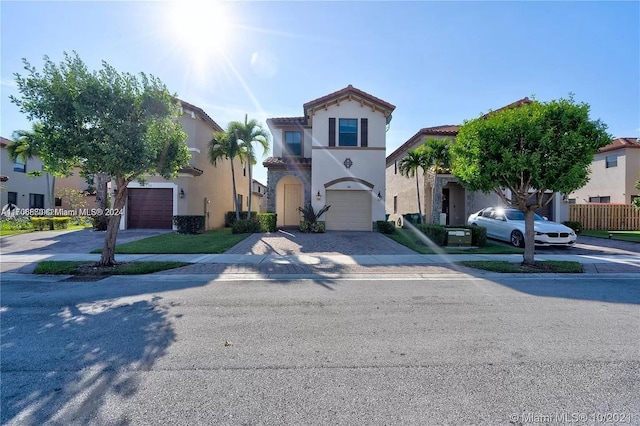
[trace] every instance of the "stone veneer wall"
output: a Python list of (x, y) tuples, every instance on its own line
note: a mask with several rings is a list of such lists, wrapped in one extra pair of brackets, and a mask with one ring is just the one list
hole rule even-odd
[[(442, 205), (442, 194), (444, 186), (450, 183), (459, 183), (458, 179), (454, 176), (450, 175), (440, 175), (442, 174), (435, 175), (431, 174), (428, 178), (433, 184), (433, 201), (431, 215), (431, 223), (439, 224), (439, 214), (441, 213)], [(465, 191), (465, 211), (468, 212), (473, 204), (473, 193), (470, 191)], [(429, 217), (426, 213), (425, 216)]]
[(311, 202), (311, 170), (273, 170), (269, 169), (267, 175), (267, 212), (274, 213), (276, 212), (276, 188), (280, 179), (286, 176), (292, 176), (298, 178), (303, 183), (305, 206)]

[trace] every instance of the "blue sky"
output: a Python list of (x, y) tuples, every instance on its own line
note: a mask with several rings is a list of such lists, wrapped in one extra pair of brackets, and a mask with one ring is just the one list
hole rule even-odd
[[(591, 104), (591, 117), (603, 120), (615, 137), (638, 137), (640, 130), (640, 2), (252, 2), (216, 3), (204, 1), (163, 2), (1, 2), (0, 7), (1, 20), (1, 135), (10, 138), (12, 131), (31, 127), (7, 97), (16, 93), (13, 74), (23, 72), (21, 57), (41, 69), (44, 54), (59, 62), (63, 52), (75, 50), (91, 69), (99, 69), (102, 59), (121, 71), (155, 74), (181, 99), (201, 107), (223, 127), (231, 120), (243, 120), (245, 114), (264, 122), (267, 117), (301, 116), (302, 104), (351, 84), (397, 106), (387, 137), (387, 155), (423, 127), (460, 123), (529, 95), (545, 101), (575, 94), (576, 100)], [(266, 170), (256, 167), (256, 178), (266, 184)]]

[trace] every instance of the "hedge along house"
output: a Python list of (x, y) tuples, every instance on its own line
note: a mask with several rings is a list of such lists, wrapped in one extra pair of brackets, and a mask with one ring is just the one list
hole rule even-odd
[(326, 205), (332, 206), (321, 219), (326, 221), (326, 230), (372, 231), (375, 220), (384, 220), (386, 130), (395, 106), (349, 85), (345, 88), (304, 104), (302, 117), (271, 118), (266, 121), (273, 137), (273, 156), (265, 160), (263, 164), (268, 170), (267, 210), (277, 214), (278, 227), (298, 226), (300, 222), (300, 213), (297, 208), (311, 204), (316, 212)]
[[(457, 178), (446, 170), (435, 171), (431, 169), (422, 174), (419, 170), (419, 182), (422, 212), (426, 223), (441, 223), (449, 225), (461, 225), (465, 224), (469, 215), (485, 207), (504, 205), (497, 194), (468, 191), (461, 185)], [(386, 180), (387, 194), (386, 209), (390, 216), (396, 223), (402, 223), (401, 215), (405, 214), (418, 213), (415, 178), (408, 178), (400, 174), (399, 164), (408, 152), (419, 147), (429, 138), (455, 140), (460, 126), (456, 125), (443, 125), (429, 128), (424, 128), (419, 131), (386, 158)], [(568, 220), (568, 205), (562, 198), (562, 194), (558, 194), (550, 204), (536, 212), (541, 215), (557, 221)], [(532, 102), (526, 97), (499, 109), (494, 112)], [(545, 197), (551, 197), (550, 193)]]
[[(181, 100), (182, 115), (179, 119), (188, 136), (186, 143), (192, 156), (188, 166), (180, 170), (177, 178), (170, 181), (158, 176), (147, 176), (144, 185), (136, 181), (129, 184), (128, 196), (120, 226), (121, 229), (131, 228), (174, 229), (173, 215), (204, 215), (206, 230), (225, 226), (225, 213), (234, 210), (231, 170), (231, 162), (227, 160), (220, 160), (215, 167), (209, 160), (208, 147), (214, 133), (223, 129), (200, 108)], [(248, 170), (235, 158), (236, 186), (241, 207), (246, 205), (249, 186)]]

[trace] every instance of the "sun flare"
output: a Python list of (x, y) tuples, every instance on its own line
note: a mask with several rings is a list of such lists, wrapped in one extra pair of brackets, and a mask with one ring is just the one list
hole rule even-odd
[(228, 46), (232, 31), (231, 17), (226, 3), (218, 1), (194, 0), (170, 1), (166, 18), (169, 34), (177, 44), (191, 54), (205, 55), (224, 52)]

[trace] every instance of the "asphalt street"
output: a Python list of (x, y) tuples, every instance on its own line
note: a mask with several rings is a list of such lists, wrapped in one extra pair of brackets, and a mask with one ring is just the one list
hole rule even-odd
[(212, 280), (207, 275), (178, 276), (110, 277), (97, 282), (61, 282), (56, 278), (16, 275), (3, 277), (1, 291), (1, 419), (3, 424), (30, 425), (229, 424), (323, 425), (386, 424), (454, 425), (469, 424), (503, 425), (556, 424), (604, 424), (603, 419), (617, 419), (619, 424), (640, 424), (640, 288), (636, 277), (623, 275), (549, 276), (470, 275), (384, 278), (363, 275), (358, 281), (324, 278), (301, 280)]

